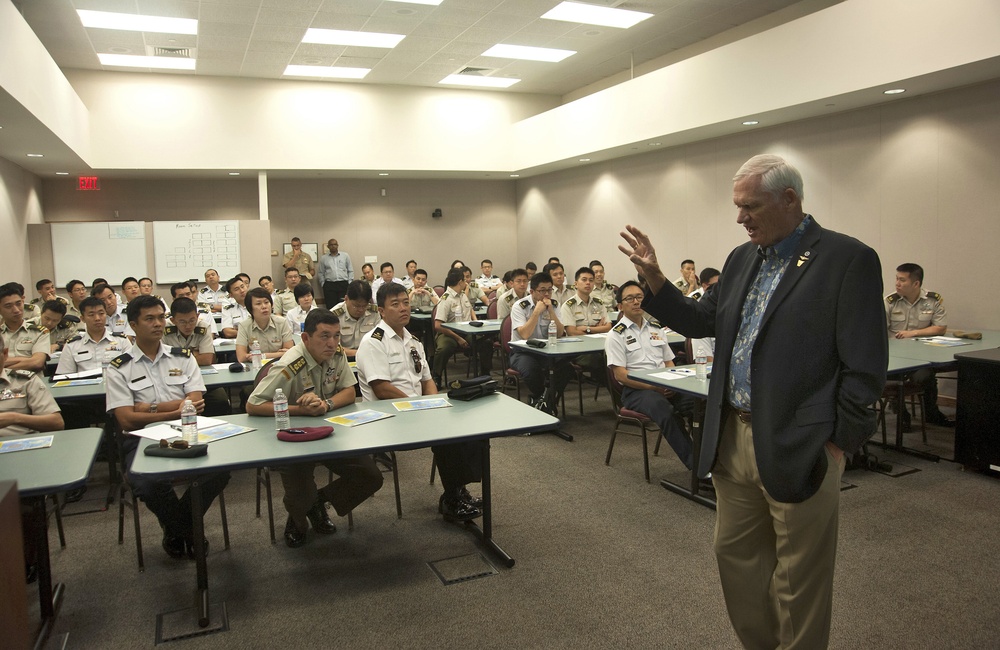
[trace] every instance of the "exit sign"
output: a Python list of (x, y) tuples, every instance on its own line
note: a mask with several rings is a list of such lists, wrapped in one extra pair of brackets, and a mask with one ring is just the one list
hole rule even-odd
[(100, 181), (98, 176), (80, 176), (78, 179), (78, 190), (85, 191), (93, 191), (100, 190)]

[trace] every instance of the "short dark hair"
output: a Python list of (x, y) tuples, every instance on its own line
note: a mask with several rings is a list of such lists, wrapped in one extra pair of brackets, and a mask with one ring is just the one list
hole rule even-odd
[(527, 277), (527, 273), (526, 269), (521, 268), (517, 268), (510, 271), (510, 280), (512, 281), (519, 277), (523, 276)]
[(151, 278), (147, 277), (140, 277), (138, 281), (140, 285), (143, 282), (141, 281), (147, 280), (151, 283), (149, 284), (154, 284)]
[(464, 273), (468, 273), (471, 275), (473, 272), (471, 268), (467, 266), (463, 266), (459, 269)]
[(15, 295), (22, 298), (22, 292), (17, 289), (16, 283), (11, 282), (0, 286), (0, 301), (10, 296)]
[(560, 259), (555, 256), (553, 256), (548, 259), (548, 264), (559, 263), (560, 263)]
[(261, 283), (265, 280), (273, 282), (272, 276), (268, 275), (262, 275), (258, 280), (258, 285), (262, 286)]
[(105, 305), (100, 299), (93, 296), (89, 296), (80, 301), (79, 307), (80, 314), (84, 314), (87, 309), (94, 308), (100, 308), (101, 310), (105, 310)]
[(212, 268), (209, 268), (203, 273), (206, 274), (210, 271), (215, 272), (218, 276), (218, 272), (216, 269)]
[(170, 310), (172, 315), (179, 314), (197, 313), (197, 306), (195, 302), (189, 298), (182, 297), (175, 300), (171, 303)]
[(393, 264), (390, 262), (383, 262), (380, 266), (380, 272), (384, 270), (386, 268), (390, 268), (394, 270)]
[(95, 287), (101, 284), (109, 284), (107, 280), (106, 279), (101, 277), (98, 277), (93, 280), (91, 287)]
[(310, 335), (314, 334), (320, 324), (336, 325), (340, 323), (339, 317), (331, 311), (324, 309), (316, 309), (310, 311), (307, 315), (304, 322), (304, 332)]
[(290, 242), (301, 242), (301, 240), (298, 236), (291, 238)]
[(453, 268), (449, 270), (445, 280), (446, 286), (451, 287), (455, 286), (464, 280), (464, 269)]
[(633, 286), (638, 288), (644, 292), (645, 294), (645, 290), (642, 285), (638, 282), (633, 280), (629, 280), (624, 283), (619, 287), (615, 297), (617, 303), (621, 304), (624, 290), (629, 287)]
[(502, 277), (502, 281), (503, 283), (507, 283), (511, 281), (511, 271), (506, 271)]
[(557, 268), (565, 270), (564, 269), (563, 265), (557, 261), (553, 263), (551, 262), (545, 265), (542, 270), (547, 273), (551, 274), (551, 272)]
[(56, 300), (48, 300), (43, 303), (41, 312), (50, 311), (57, 313), (61, 316), (65, 316), (67, 310), (66, 306), (62, 301)]
[(101, 294), (106, 290), (111, 290), (113, 294), (114, 292), (113, 288), (109, 285), (105, 283), (101, 283), (94, 286), (91, 290), (91, 296), (97, 297)]
[(417, 275), (421, 274), (427, 277), (428, 275), (427, 271), (421, 268), (417, 268), (414, 272), (414, 277)]
[(530, 261), (525, 264), (525, 268), (526, 272), (528, 270), (537, 271), (537, 266), (534, 262)]
[(580, 267), (575, 273), (574, 279), (579, 281), (580, 276), (584, 274), (594, 275), (593, 270), (588, 266)]
[(160, 300), (152, 296), (144, 296), (140, 296), (129, 302), (126, 309), (127, 319), (129, 323), (137, 322), (143, 309), (158, 308), (162, 311), (165, 311), (163, 304)]
[(367, 263), (367, 262), (362, 265), (362, 270), (366, 267), (370, 268), (373, 270), (374, 270), (373, 266), (371, 263)]
[(86, 288), (86, 284), (77, 279), (73, 279), (66, 285), (66, 289), (67, 293), (71, 293), (73, 289), (77, 285), (82, 285)]
[(705, 267), (700, 274), (700, 282), (703, 284), (716, 277), (720, 275), (720, 271), (712, 267)]
[(53, 283), (52, 282), (52, 281), (48, 279), (39, 279), (35, 284), (35, 286), (36, 290), (40, 290), (41, 288), (47, 284)]
[(390, 282), (382, 285), (377, 292), (376, 299), (377, 306), (384, 307), (385, 301), (396, 295), (401, 294), (405, 295), (407, 291), (404, 285), (394, 282)]
[(371, 285), (362, 280), (355, 280), (349, 283), (345, 296), (347, 300), (359, 300), (363, 299), (367, 302), (371, 302), (372, 298), (372, 294)]
[(457, 266), (455, 265), (460, 265), (459, 268), (464, 267), (465, 265), (463, 261), (459, 259), (455, 259), (451, 264), (449, 268), (454, 268)]
[(284, 276), (287, 277), (290, 273), (294, 272), (295, 273), (300, 273), (298, 269), (296, 267), (292, 266), (287, 268), (286, 268), (284, 272)]
[(600, 260), (594, 259), (589, 264), (589, 265), (592, 269), (594, 266), (601, 266), (603, 269), (604, 265)]
[(313, 291), (311, 285), (307, 284), (299, 284), (294, 288), (293, 292), (295, 300), (298, 301), (302, 297), (306, 295), (313, 295)]
[(412, 263), (416, 265), (418, 263), (413, 259), (411, 259), (406, 262), (405, 266), (407, 266)]
[(170, 291), (172, 298), (176, 297), (177, 290), (178, 291), (186, 288), (191, 290), (191, 283), (186, 281), (184, 282), (179, 282), (172, 285), (171, 284)]
[(253, 301), (255, 298), (266, 299), (269, 304), (273, 306), (273, 300), (271, 294), (261, 287), (256, 287), (249, 290), (244, 301), (244, 305), (249, 313), (253, 316)]
[(906, 273), (909, 275), (910, 279), (921, 283), (921, 286), (923, 284), (924, 272), (923, 268), (919, 265), (915, 263), (904, 263), (897, 267), (895, 271), (902, 273)]
[(122, 280), (121, 285), (124, 289), (124, 286), (130, 282), (135, 282), (138, 286), (138, 281), (135, 277), (129, 276)]
[(682, 267), (687, 264), (695, 265), (693, 264), (695, 264), (694, 260), (690, 259), (686, 259), (681, 262), (681, 267)]
[(546, 271), (542, 271), (532, 276), (530, 280), (530, 289), (534, 290), (537, 289), (540, 284), (545, 283), (553, 283), (552, 278), (550, 274)]
[(225, 291), (229, 294), (231, 291), (231, 287), (237, 282), (242, 282), (243, 280), (242, 276), (237, 275), (229, 279), (225, 284)]
[(244, 272), (240, 272), (236, 276), (243, 278), (246, 284), (249, 285), (251, 284), (251, 278), (248, 274)]
[(489, 263), (492, 267), (493, 262), (490, 259), (486, 258), (488, 259), (483, 259), (481, 262), (481, 267), (482, 265), (482, 264)]

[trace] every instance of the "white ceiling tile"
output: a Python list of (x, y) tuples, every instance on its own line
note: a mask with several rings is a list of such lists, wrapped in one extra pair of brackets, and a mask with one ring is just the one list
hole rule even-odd
[(262, 40), (284, 42), (300, 43), (306, 32), (306, 28), (280, 25), (259, 24), (253, 27), (252, 36), (252, 40)]
[(308, 27), (315, 16), (315, 12), (290, 11), (286, 11), (278, 9), (262, 7), (258, 13), (257, 24), (285, 25), (303, 27)]
[(279, 53), (259, 51), (248, 51), (244, 59), (244, 70), (248, 67), (286, 65), (290, 57)]
[(136, 4), (134, 0), (74, 0), (73, 7), (76, 9), (125, 13), (137, 13), (136, 8)]
[(239, 76), (242, 61), (226, 61), (206, 60), (199, 57), (197, 64), (197, 73), (201, 74), (217, 76)]
[(326, 0), (319, 11), (334, 13), (338, 12), (359, 14), (370, 14), (374, 6), (380, 3), (376, 0)]
[(135, 7), (131, 13), (137, 13), (141, 15), (148, 15), (181, 18), (197, 19), (199, 16), (199, 6), (198, 2), (189, 0), (136, 0)]
[(248, 52), (262, 52), (280, 54), (284, 55), (286, 59), (290, 58), (296, 51), (297, 44), (288, 42), (270, 41), (258, 39), (251, 39), (247, 49)]
[(324, 4), (324, 0), (261, 0), (261, 6), (282, 9), (310, 11), (316, 11)]
[(381, 60), (381, 58), (372, 58), (360, 57), (342, 56), (336, 60), (336, 66), (343, 67), (374, 68)]
[(257, 20), (258, 7), (254, 6), (219, 4), (202, 4), (200, 13), (199, 24), (199, 31), (202, 22), (228, 23), (245, 24), (253, 24)]
[(199, 36), (198, 45), (200, 50), (233, 51), (237, 51), (241, 52), (245, 50), (248, 44), (250, 39), (246, 37), (234, 37), (207, 35)]
[(346, 46), (321, 44), (301, 43), (295, 51), (296, 56), (311, 58), (323, 58), (334, 59), (342, 54), (346, 50)]
[(372, 16), (365, 24), (362, 31), (371, 32), (399, 34), (408, 34), (422, 22), (422, 19), (414, 17), (386, 16)]
[(253, 31), (253, 24), (215, 22), (199, 21), (199, 25), (198, 30), (200, 38), (211, 36), (218, 36), (249, 39)]
[(508, 0), (500, 3), (496, 10), (503, 13), (515, 15), (539, 17), (554, 7), (559, 4), (560, 0)]
[(433, 53), (438, 51), (451, 42), (449, 39), (440, 39), (424, 37), (406, 37), (393, 49), (398, 52), (419, 53), (417, 52)]
[(446, 7), (443, 5), (436, 8), (427, 20), (437, 25), (437, 23), (470, 27), (483, 17), (484, 13), (462, 9)]
[(331, 29), (355, 31), (360, 31), (365, 25), (369, 16), (357, 14), (321, 12), (316, 14), (309, 27), (321, 29)]

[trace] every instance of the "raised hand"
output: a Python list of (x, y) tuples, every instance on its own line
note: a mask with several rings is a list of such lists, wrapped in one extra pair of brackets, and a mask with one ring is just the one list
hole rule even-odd
[(664, 284), (666, 280), (659, 266), (654, 249), (648, 236), (636, 227), (626, 224), (626, 230), (619, 233), (628, 245), (618, 245), (619, 250), (625, 254), (634, 265), (638, 273), (646, 279), (652, 293), (656, 294)]

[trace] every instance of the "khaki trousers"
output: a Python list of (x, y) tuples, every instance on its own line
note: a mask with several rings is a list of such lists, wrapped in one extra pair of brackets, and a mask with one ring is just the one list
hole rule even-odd
[(752, 426), (730, 414), (723, 432), (713, 477), (717, 498), (715, 549), (728, 613), (738, 636), (745, 647), (754, 650), (792, 649), (819, 650), (828, 647), (832, 610), (833, 582), (837, 540), (840, 481), (844, 468), (843, 458), (838, 463), (827, 449), (828, 468), (820, 488), (812, 497), (802, 503), (780, 503), (769, 496), (761, 482), (754, 453)]

